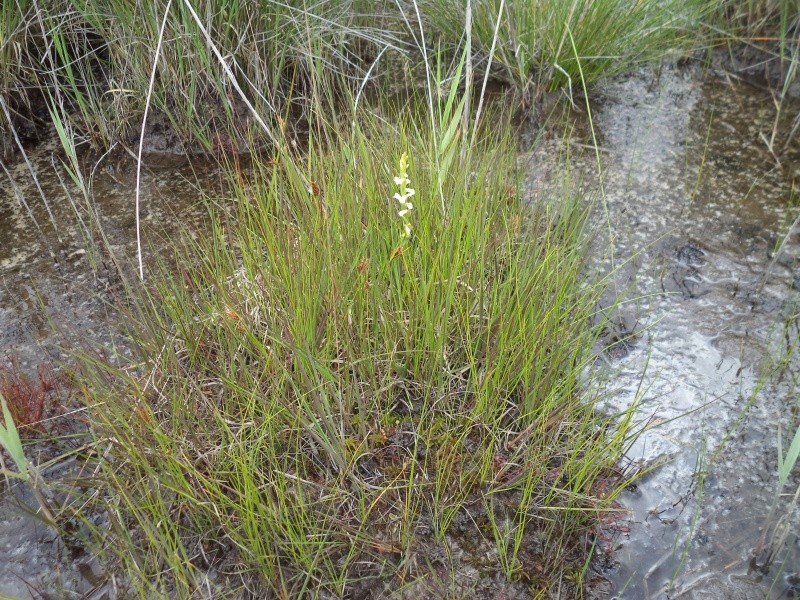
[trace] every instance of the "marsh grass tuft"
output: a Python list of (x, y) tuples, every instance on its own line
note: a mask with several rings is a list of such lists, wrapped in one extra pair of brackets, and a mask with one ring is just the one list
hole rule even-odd
[[(425, 563), (455, 547), (494, 546), (494, 557), (482, 571), (545, 590), (570, 568), (563, 544), (574, 545), (610, 505), (623, 482), (611, 475), (628, 429), (592, 410), (592, 397), (582, 393), (582, 375), (600, 330), (592, 324), (602, 284), (585, 280), (590, 223), (586, 204), (572, 196), (528, 204), (515, 178), (516, 155), (507, 125), (472, 145), (460, 140), (456, 159), (443, 171), (438, 137), (403, 113), (392, 118), (393, 125), (360, 115), (352, 129), (339, 127), (335, 147), (312, 137), (305, 157), (260, 163), (251, 174), (230, 169), (232, 196), (214, 201), (212, 232), (196, 240), (186, 237), (174, 265), (162, 263), (133, 298), (135, 357), (115, 366), (100, 360), (85, 363), (93, 427), (103, 444), (99, 496), (112, 513), (112, 534), (98, 532), (142, 593), (188, 597), (212, 567), (262, 594), (286, 597), (342, 596), (365, 587), (428, 585), (443, 574)], [(407, 202), (413, 181), (413, 209), (398, 215), (397, 193)]]
[[(72, 127), (95, 147), (134, 146), (146, 105), (151, 104), (158, 117), (148, 132), (165, 135), (169, 149), (223, 153), (246, 152), (248, 142), (268, 146), (280, 138), (287, 123), (302, 128), (313, 119), (320, 93), (320, 75), (346, 95), (374, 78), (396, 82), (396, 72), (382, 55), (395, 55), (390, 60), (427, 65), (437, 51), (459, 56), (469, 41), (468, 79), (472, 81), (473, 68), (516, 85), (528, 100), (548, 90), (578, 88), (580, 61), (587, 84), (625, 71), (675, 50), (684, 50), (704, 37), (697, 27), (714, 3), (709, 0), (549, 0), (541, 2), (426, 0), (411, 3), (352, 0), (324, 0), (317, 2), (214, 2), (191, 0), (38, 0), (10, 0), (0, 10), (0, 96), (25, 99), (32, 90), (42, 98), (53, 96), (67, 108)], [(272, 131), (267, 135), (255, 115), (261, 115)]]
[[(671, 51), (687, 50), (699, 40), (697, 32), (702, 17), (710, 11), (711, 3), (707, 0), (576, 0), (516, 1), (491, 0), (472, 3), (473, 45), (478, 56), (475, 63), (484, 63), (490, 55), (494, 64), (482, 68), (491, 68), (495, 74), (518, 87), (529, 97), (548, 90), (577, 88), (580, 82), (592, 84), (599, 79), (625, 72), (639, 65), (658, 60)], [(457, 0), (425, 0), (422, 4), (429, 19), (430, 28), (452, 44), (460, 43), (468, 3)]]
[(0, 96), (11, 109), (13, 116), (13, 122), (0, 115), (0, 158), (11, 148), (6, 148), (4, 138), (29, 115), (31, 96), (40, 83), (38, 72), (31, 50), (36, 44), (34, 35), (36, 30), (32, 25), (34, 10), (29, 0), (11, 0), (0, 4)]
[(214, 3), (191, 0), (124, 1), (120, 0), (45, 0), (35, 14), (48, 43), (40, 52), (46, 59), (42, 70), (50, 74), (52, 86), (72, 109), (73, 127), (96, 145), (107, 147), (120, 143), (131, 146), (149, 101), (160, 117), (152, 132), (170, 130), (171, 143), (186, 152), (245, 152), (247, 142), (272, 143), (252, 114), (264, 115), (271, 127), (289, 115), (300, 119), (312, 106), (314, 71), (323, 63), (327, 71), (338, 73), (337, 82), (344, 87), (361, 78), (370, 58), (382, 48), (401, 45), (386, 24), (380, 4), (346, 0), (326, 0), (311, 3), (253, 2)]

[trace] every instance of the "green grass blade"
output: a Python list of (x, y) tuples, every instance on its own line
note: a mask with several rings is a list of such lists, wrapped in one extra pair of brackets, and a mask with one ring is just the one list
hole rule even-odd
[(2, 408), (4, 420), (4, 424), (0, 426), (0, 443), (10, 455), (16, 466), (20, 475), (27, 480), (28, 468), (21, 441), (13, 419), (4, 397), (0, 394), (0, 403), (2, 403)]

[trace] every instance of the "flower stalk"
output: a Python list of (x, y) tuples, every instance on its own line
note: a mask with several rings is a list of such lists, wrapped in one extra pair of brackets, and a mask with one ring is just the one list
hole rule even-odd
[(408, 157), (407, 153), (403, 153), (399, 162), (399, 175), (394, 177), (394, 181), (395, 185), (399, 186), (399, 191), (395, 193), (393, 197), (401, 206), (398, 215), (402, 220), (403, 226), (403, 237), (410, 238), (412, 231), (412, 227), (407, 214), (415, 208), (408, 198), (415, 194), (415, 190), (410, 186), (411, 182), (408, 176)]

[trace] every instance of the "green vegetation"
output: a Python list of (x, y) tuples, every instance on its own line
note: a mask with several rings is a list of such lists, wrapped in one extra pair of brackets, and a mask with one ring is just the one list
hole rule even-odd
[[(57, 64), (64, 64), (64, 86), (72, 100), (79, 109), (86, 131), (100, 131), (104, 140), (126, 140), (126, 134), (139, 129), (151, 75), (155, 76), (151, 102), (169, 120), (176, 134), (190, 148), (198, 145), (206, 150), (242, 151), (254, 132), (253, 113), (274, 116), (311, 110), (315, 69), (324, 68), (355, 77), (375, 47), (394, 43), (390, 30), (381, 27), (383, 20), (371, 2), (341, 0), (310, 3), (246, 2), (223, 3), (178, 1), (71, 0), (68, 15), (48, 12), (48, 26), (53, 35)], [(102, 131), (105, 124), (110, 122), (112, 130)]]
[(10, 133), (12, 128), (20, 128), (21, 123), (25, 121), (31, 110), (29, 100), (30, 90), (39, 88), (37, 71), (31, 65), (31, 47), (34, 45), (29, 38), (28, 30), (31, 11), (26, 0), (15, 0), (0, 3), (0, 159), (4, 159), (11, 151)]
[[(527, 101), (548, 90), (575, 88), (623, 72), (675, 51), (688, 52), (694, 47), (716, 45), (725, 40), (757, 46), (775, 54), (787, 86), (794, 80), (800, 44), (796, 44), (800, 11), (795, 0), (730, 1), (721, 3), (704, 0), (558, 0), (513, 2), (499, 1), (421, 0), (417, 2), (365, 2), (361, 0), (323, 0), (319, 2), (218, 2), (182, 0), (129, 1), (119, 0), (13, 0), (0, 7), (0, 97), (14, 108), (55, 98), (77, 133), (100, 149), (120, 144), (133, 147), (147, 104), (156, 109), (160, 127), (168, 126), (182, 151), (245, 152), (248, 143), (273, 144), (285, 127), (313, 120), (322, 86), (353, 92), (371, 79), (396, 84), (398, 67), (420, 65), (435, 51), (458, 56), (469, 46), (469, 76), (485, 74), (516, 87)], [(33, 110), (46, 119), (47, 110)]]
[(5, 2), (0, 5), (0, 94), (4, 99), (12, 92), (19, 93), (20, 88), (25, 84), (25, 78), (24, 71), (25, 67), (24, 56), (25, 47), (24, 34), (25, 24), (23, 19), (27, 12), (27, 2), (20, 0), (16, 2)]
[[(398, 65), (421, 65), (435, 51), (460, 56), (467, 44), (475, 74), (486, 73), (519, 89), (527, 100), (546, 90), (578, 88), (582, 76), (587, 84), (660, 58), (672, 50), (686, 51), (705, 37), (699, 23), (717, 3), (706, 0), (585, 0), (529, 2), (429, 0), (407, 3), (324, 0), (320, 2), (193, 2), (189, 0), (41, 0), (35, 3), (16, 0), (4, 3), (0, 31), (0, 96), (19, 100), (55, 98), (79, 135), (102, 149), (119, 143), (132, 147), (146, 107), (150, 103), (185, 151), (243, 152), (249, 142), (274, 143), (286, 126), (313, 120), (322, 86), (353, 92), (369, 80), (397, 82)], [(730, 10), (739, 15), (738, 4), (732, 2)], [(465, 37), (465, 23), (469, 23), (470, 35)]]
[[(96, 549), (139, 596), (188, 598), (203, 588), (222, 598), (246, 589), (257, 598), (341, 597), (368, 588), (456, 598), (481, 577), (521, 584), (534, 594), (580, 589), (599, 520), (627, 481), (614, 469), (630, 437), (630, 415), (598, 415), (588, 367), (603, 324), (597, 313), (604, 284), (587, 266), (594, 228), (588, 203), (566, 187), (559, 198), (527, 199), (517, 177), (517, 155), (507, 114), (495, 115), (491, 134), (470, 107), (478, 75), (509, 83), (527, 100), (556, 89), (576, 90), (693, 44), (710, 3), (699, 0), (588, 0), (529, 2), (427, 0), (391, 3), (326, 0), (317, 3), (84, 0), (13, 1), (0, 8), (0, 92), (6, 129), (37, 102), (66, 150), (64, 166), (83, 197), (72, 205), (86, 241), (102, 239), (77, 146), (136, 148), (146, 113), (178, 140), (168, 149), (208, 151), (227, 161), (228, 192), (208, 201), (212, 222), (207, 232), (185, 232), (171, 256), (126, 290), (133, 353), (108, 359), (80, 356), (94, 467), (87, 496), (74, 503)], [(416, 81), (391, 89), (400, 70), (422, 73), (427, 109), (387, 107), (389, 94), (414, 97)], [(35, 486), (6, 403), (0, 441), (11, 453), (20, 476)], [(797, 30), (794, 17), (780, 9), (781, 35)], [(787, 475), (799, 444), (796, 437), (780, 467)], [(793, 75), (798, 46), (781, 42)], [(471, 579), (457, 574), (459, 562), (475, 569)], [(241, 154), (254, 166), (240, 169)]]
[(211, 234), (181, 251), (175, 268), (164, 263), (152, 274), (150, 291), (136, 305), (135, 360), (116, 367), (96, 362), (87, 385), (95, 430), (103, 441), (101, 504), (117, 516), (110, 545), (142, 592), (189, 597), (203, 568), (232, 560), (244, 585), (278, 597), (339, 596), (365, 585), (456, 587), (464, 581), (435, 581), (437, 570), (423, 562), (454, 547), (496, 541), (497, 555), (484, 568), (543, 591), (577, 566), (566, 559), (572, 545), (610, 504), (623, 482), (612, 474), (627, 433), (627, 422), (594, 414), (592, 393), (582, 394), (580, 379), (600, 329), (593, 319), (602, 285), (586, 280), (587, 207), (568, 195), (551, 203), (526, 204), (514, 176), (516, 155), (506, 127), (473, 143), (454, 135), (461, 120), (454, 89), (437, 114), (443, 119), (435, 137), (403, 112), (386, 125), (365, 117), (353, 128), (336, 128), (338, 143), (333, 149), (313, 135), (306, 156), (261, 164), (251, 178), (233, 171), (234, 198), (218, 201)]
[[(401, 45), (384, 19), (379, 3), (337, 0), (308, 3), (250, 2), (219, 3), (182, 0), (128, 1), (114, 0), (11, 0), (0, 7), (0, 98), (15, 106), (55, 99), (82, 138), (103, 149), (121, 143), (131, 147), (147, 103), (151, 102), (187, 151), (241, 151), (255, 129), (253, 114), (269, 115), (270, 126), (276, 126), (279, 118), (295, 117), (314, 108), (310, 105), (316, 83), (313, 70), (322, 68), (342, 74), (340, 84), (357, 83), (378, 50)], [(147, 92), (153, 74), (152, 93)]]
[[(689, 49), (697, 43), (700, 18), (708, 11), (709, 3), (705, 0), (646, 0), (634, 2), (627, 0), (553, 0), (526, 2), (490, 0), (473, 3), (472, 15), (474, 44), (478, 55), (476, 62), (484, 62), (491, 55), (495, 72), (499, 70), (500, 76), (531, 95), (560, 88), (578, 87), (582, 81), (593, 83), (599, 79), (628, 71), (639, 65), (660, 59), (670, 51)], [(431, 28), (452, 44), (462, 43), (467, 3), (457, 0), (426, 0), (425, 4)]]

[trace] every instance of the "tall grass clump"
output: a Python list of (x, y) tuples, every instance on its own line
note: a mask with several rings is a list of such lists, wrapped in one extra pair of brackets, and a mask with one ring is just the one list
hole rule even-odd
[[(36, 118), (41, 119), (42, 115), (37, 113), (36, 103), (40, 100), (42, 82), (40, 49), (44, 46), (44, 39), (36, 22), (35, 4), (29, 0), (8, 0), (0, 3), (0, 159), (11, 153), (12, 146), (12, 132), (24, 138), (34, 133), (35, 127), (31, 126)], [(51, 0), (56, 10), (56, 5), (63, 0)]]
[[(279, 119), (309, 115), (313, 93), (311, 74), (320, 62), (345, 85), (349, 77), (357, 79), (377, 52), (396, 41), (383, 28), (382, 4), (354, 0), (322, 0), (318, 2), (213, 2), (206, 0), (69, 0), (68, 11), (40, 10), (40, 18), (52, 41), (49, 57), (57, 77), (56, 89), (68, 97), (77, 126), (98, 144), (131, 143), (149, 101), (167, 121), (158, 123), (157, 131), (166, 129), (186, 149), (223, 152), (242, 151), (253, 137), (268, 142), (275, 141), (252, 116), (267, 115), (270, 127), (279, 128)], [(150, 77), (154, 75), (152, 94), (148, 94)]]
[(582, 78), (589, 83), (627, 71), (641, 64), (659, 59), (672, 50), (686, 48), (696, 41), (700, 17), (708, 11), (709, 0), (475, 0), (471, 3), (458, 0), (425, 0), (421, 3), (429, 19), (430, 27), (445, 40), (455, 44), (460, 42), (467, 11), (471, 9), (473, 46), (477, 55), (476, 62), (485, 64), (498, 77), (516, 85), (530, 98), (540, 92), (578, 85)]
[(778, 162), (785, 151), (791, 147), (800, 128), (800, 114), (790, 91), (797, 80), (800, 63), (800, 3), (796, 0), (751, 0), (744, 2), (731, 0), (719, 4), (715, 19), (709, 19), (708, 26), (712, 35), (727, 44), (728, 51), (741, 70), (752, 75), (763, 75), (775, 90), (775, 102), (776, 112), (772, 132), (768, 135), (762, 134), (762, 139)]
[(0, 93), (4, 98), (12, 91), (18, 91), (22, 87), (25, 76), (21, 72), (25, 63), (23, 54), (27, 44), (27, 21), (31, 12), (27, 0), (15, 0), (0, 4)]
[[(99, 536), (141, 594), (187, 598), (215, 572), (237, 580), (258, 598), (344, 597), (360, 589), (396, 590), (419, 584), (443, 594), (457, 584), (440, 580), (457, 572), (441, 560), (456, 549), (495, 548), (479, 572), (545, 590), (561, 577), (563, 586), (579, 581), (585, 554), (575, 548), (579, 538), (610, 505), (621, 484), (611, 476), (627, 427), (593, 412), (591, 396), (582, 396), (583, 375), (599, 330), (592, 324), (602, 286), (587, 279), (588, 207), (572, 196), (528, 204), (515, 177), (516, 152), (506, 125), (472, 145), (451, 126), (436, 137), (401, 113), (393, 127), (371, 116), (350, 127), (328, 125), (335, 146), (312, 137), (306, 155), (263, 163), (251, 175), (232, 170), (232, 197), (215, 201), (212, 232), (181, 244), (175, 264), (161, 264), (131, 301), (134, 355), (115, 366), (99, 359), (85, 362), (92, 426), (100, 441), (97, 491), (112, 519)], [(439, 155), (450, 139), (452, 161)]]

